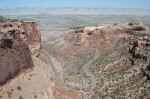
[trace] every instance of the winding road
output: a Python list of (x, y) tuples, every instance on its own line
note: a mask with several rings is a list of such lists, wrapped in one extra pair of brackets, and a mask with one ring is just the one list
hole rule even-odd
[(65, 83), (63, 79), (61, 79), (61, 78), (55, 67), (55, 65), (54, 65), (50, 56), (48, 52), (48, 47), (46, 46), (49, 46), (45, 43), (44, 45), (43, 43), (42, 49), (43, 47), (42, 51), (45, 53), (46, 59), (47, 64), (50, 65), (50, 66), (52, 69), (54, 73), (59, 84), (65, 86), (69, 86), (73, 88), (77, 88), (81, 90), (84, 89), (88, 89), (96, 85), (96, 77), (89, 71), (89, 67), (92, 63), (92, 62), (96, 60), (100, 55), (98, 51), (99, 50), (96, 50), (94, 58), (89, 61), (85, 65), (84, 64), (82, 68), (83, 70), (86, 74), (88, 76), (91, 78), (91, 83), (87, 85), (83, 85), (75, 86), (68, 84), (70, 83)]

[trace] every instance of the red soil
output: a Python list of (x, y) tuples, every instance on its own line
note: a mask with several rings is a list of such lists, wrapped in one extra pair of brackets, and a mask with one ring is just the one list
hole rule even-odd
[[(57, 87), (53, 87), (52, 90), (53, 88), (53, 93), (56, 99), (63, 99), (65, 99), (63, 98), (67, 96), (68, 98), (66, 99), (80, 99), (80, 93), (69, 90), (63, 90)], [(57, 95), (58, 93), (59, 95), (60, 96)], [(58, 97), (59, 97), (60, 98), (58, 98)]]

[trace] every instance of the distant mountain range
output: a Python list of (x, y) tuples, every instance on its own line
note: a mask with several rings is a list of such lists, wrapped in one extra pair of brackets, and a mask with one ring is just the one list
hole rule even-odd
[(150, 15), (150, 9), (144, 9), (134, 8), (130, 9), (126, 8), (30, 8), (22, 7), (22, 8), (6, 9), (0, 9), (1, 16), (2, 15), (37, 15), (41, 14), (56, 15), (73, 14), (88, 15), (92, 15), (90, 14), (95, 15), (143, 15), (141, 16), (146, 15)]

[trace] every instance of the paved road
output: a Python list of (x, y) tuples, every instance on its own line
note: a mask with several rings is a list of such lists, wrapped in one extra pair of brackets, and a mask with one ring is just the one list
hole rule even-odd
[(91, 77), (91, 81), (92, 79), (91, 83), (86, 86), (83, 87), (83, 89), (87, 89), (91, 87), (96, 85), (96, 79), (95, 75), (94, 75), (90, 72), (89, 71), (89, 67), (93, 62), (94, 61), (101, 55), (99, 53), (97, 49), (94, 57), (94, 58), (89, 61), (88, 63), (83, 66), (83, 70), (86, 74), (87, 76)]
[(63, 85), (64, 86), (70, 86), (74, 88), (77, 88), (83, 90), (81, 89), (86, 89), (91, 88), (91, 87), (96, 85), (96, 77), (89, 71), (89, 67), (92, 63), (92, 62), (96, 60), (100, 55), (98, 51), (99, 50), (96, 50), (95, 57), (89, 61), (89, 62), (84, 65), (82, 69), (83, 69), (83, 70), (86, 74), (88, 76), (91, 78), (91, 83), (87, 85), (86, 84), (84, 85), (82, 84), (78, 86), (74, 86), (69, 84), (70, 83), (65, 83), (63, 79), (61, 79), (61, 78), (55, 67), (55, 65), (54, 65), (48, 52), (48, 47), (47, 46), (49, 45), (43, 44), (42, 48), (43, 47), (42, 51), (45, 53), (47, 63), (49, 64), (53, 71), (55, 75), (57, 80), (58, 80), (59, 84)]
[(58, 80), (59, 84), (63, 85), (64, 86), (65, 85), (64, 80), (62, 80), (54, 65), (48, 52), (48, 48), (47, 50), (48, 46), (47, 48), (46, 44), (42, 44), (46, 46), (41, 46), (43, 47), (42, 51), (44, 52), (46, 59), (47, 64), (50, 65), (50, 66), (52, 69), (55, 75), (57, 80)]

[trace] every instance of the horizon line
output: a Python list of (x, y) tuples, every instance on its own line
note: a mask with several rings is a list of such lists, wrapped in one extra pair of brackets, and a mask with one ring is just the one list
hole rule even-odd
[(13, 7), (1, 8), (0, 6), (0, 9), (11, 9), (24, 8), (32, 9), (35, 8), (41, 8), (45, 9), (50, 8), (55, 8), (60, 9), (58, 8), (62, 9), (60, 8), (72, 9), (70, 8), (74, 9), (72, 8), (79, 9), (141, 9), (150, 10), (150, 8), (129, 8), (121, 7), (123, 8), (115, 7), (117, 8), (113, 7), (105, 7), (107, 8), (103, 7), (102, 8), (100, 7)]

